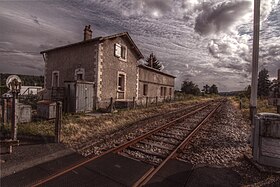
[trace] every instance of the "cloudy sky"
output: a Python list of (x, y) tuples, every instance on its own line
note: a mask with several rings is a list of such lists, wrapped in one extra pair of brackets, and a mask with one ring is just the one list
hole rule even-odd
[[(239, 90), (244, 89), (250, 82), (252, 44), (253, 0), (117, 0), (0, 0), (0, 72), (42, 75), (44, 70), (44, 64), (43, 59), (39, 52), (47, 49), (83, 40), (83, 26), (91, 24), (94, 37), (103, 36), (125, 31), (129, 32), (136, 44), (146, 57), (153, 51), (164, 66), (164, 71), (177, 76), (176, 87), (179, 88), (183, 80), (192, 80), (201, 87), (206, 84), (216, 84), (220, 91)], [(280, 66), (280, 5), (279, 0), (262, 0), (261, 9), (260, 64), (260, 68), (268, 68), (271, 78), (276, 77), (276, 71)]]

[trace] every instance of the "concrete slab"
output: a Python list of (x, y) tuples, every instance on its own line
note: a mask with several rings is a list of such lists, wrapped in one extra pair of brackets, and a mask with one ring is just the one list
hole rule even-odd
[(98, 173), (114, 181), (117, 181), (122, 184), (127, 186), (131, 186), (141, 177), (149, 170), (153, 167), (152, 166), (148, 164), (125, 157), (115, 154), (112, 153), (98, 159), (92, 162), (85, 165), (83, 166), (90, 170)]
[(202, 168), (198, 168), (194, 169), (187, 183), (186, 182), (186, 186), (191, 187), (211, 186), (220, 187), (231, 187), (240, 186), (241, 178), (239, 174), (232, 170), (227, 168), (223, 168), (205, 167), (200, 167)]
[(81, 161), (82, 160), (86, 158), (76, 153), (75, 153), (73, 154), (72, 154), (65, 156), (61, 158), (59, 158), (50, 162), (48, 162), (38, 165), (38, 167), (39, 167), (49, 172), (49, 173), (53, 173), (58, 171), (66, 167), (68, 167), (76, 163)]
[(14, 186), (12, 187), (19, 186), (27, 186), (35, 181), (33, 180), (39, 177), (37, 176), (47, 176), (49, 173), (41, 168), (37, 167), (32, 167), (32, 168), (16, 173), (12, 175), (6, 176), (8, 177), (1, 178), (1, 187), (9, 187)]
[(109, 186), (120, 187), (124, 186), (108, 178), (88, 169), (84, 167), (80, 167), (68, 173), (42, 185), (44, 186), (52, 187), (61, 186), (73, 187), (82, 186), (101, 187), (105, 186), (107, 187)]
[(166, 163), (166, 164), (148, 183), (146, 186), (155, 187), (162, 187), (160, 186), (168, 187), (168, 186), (172, 187), (176, 186), (177, 187), (181, 186), (183, 187), (187, 181), (191, 173), (193, 166), (194, 165), (190, 164), (176, 160), (171, 160)]
[(223, 186), (227, 187), (236, 186), (240, 186), (241, 178), (239, 174), (234, 171), (230, 169), (224, 168), (206, 167), (202, 167), (194, 168), (191, 164), (176, 160), (169, 160), (166, 164), (148, 183), (146, 186), (153, 187), (183, 187), (185, 186), (190, 187), (213, 186)]
[(23, 170), (8, 176), (1, 178), (1, 187), (6, 186), (27, 186), (34, 182), (35, 181), (46, 177), (58, 171), (64, 167), (71, 165), (75, 163), (83, 158), (85, 158), (80, 155), (75, 153), (74, 154), (68, 155), (48, 162), (34, 166), (30, 168)]

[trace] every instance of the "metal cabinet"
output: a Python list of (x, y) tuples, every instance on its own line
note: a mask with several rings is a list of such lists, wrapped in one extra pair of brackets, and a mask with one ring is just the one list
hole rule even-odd
[(255, 125), (253, 129), (253, 159), (259, 163), (265, 165), (269, 166), (278, 167), (280, 168), (280, 116), (279, 114), (267, 113), (258, 113), (260, 114), (256, 115), (254, 121)]

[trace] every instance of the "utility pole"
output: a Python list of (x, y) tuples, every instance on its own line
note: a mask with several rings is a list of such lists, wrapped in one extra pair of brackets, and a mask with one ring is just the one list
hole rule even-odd
[(252, 66), (252, 72), (251, 89), (250, 108), (250, 114), (251, 124), (253, 124), (253, 121), (254, 117), (257, 113), (257, 96), (258, 76), (258, 69), (259, 49), (259, 41), (260, 21), (260, 0), (254, 0), (254, 27), (253, 46)]

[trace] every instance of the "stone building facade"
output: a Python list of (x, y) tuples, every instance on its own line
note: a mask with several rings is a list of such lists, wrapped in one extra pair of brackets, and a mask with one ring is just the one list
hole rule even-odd
[[(174, 87), (174, 81), (175, 77), (157, 70), (138, 64), (138, 60), (144, 58), (142, 54), (127, 32), (117, 34), (105, 37), (92, 38), (92, 32), (89, 25), (85, 27), (84, 34), (84, 41), (44, 51), (41, 52), (45, 62), (45, 91), (46, 89), (45, 99), (58, 99), (63, 100), (67, 103), (71, 100), (75, 100), (71, 107), (84, 102), (86, 97), (86, 103), (92, 103), (93, 110), (95, 109), (109, 107), (111, 97), (116, 101), (123, 102), (128, 102), (134, 99), (138, 101), (143, 97), (152, 97), (167, 98), (167, 96), (173, 97)], [(84, 81), (87, 85), (91, 84), (94, 86), (76, 86)], [(87, 98), (88, 94), (92, 98)], [(81, 98), (78, 97), (82, 94)], [(78, 89), (83, 88), (83, 90)]]

